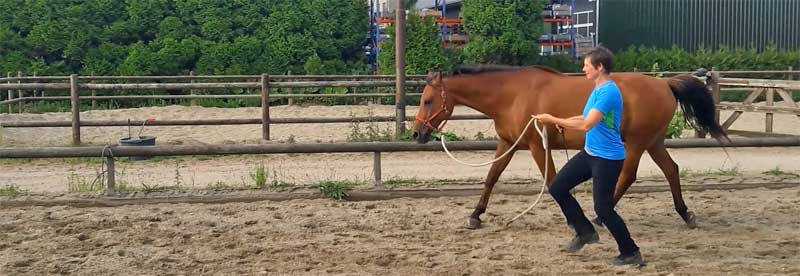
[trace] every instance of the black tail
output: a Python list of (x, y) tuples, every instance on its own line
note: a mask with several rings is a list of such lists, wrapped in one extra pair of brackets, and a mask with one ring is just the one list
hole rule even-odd
[(718, 141), (722, 143), (723, 139), (730, 141), (725, 131), (717, 122), (715, 118), (715, 104), (710, 91), (704, 83), (695, 77), (688, 75), (678, 75), (668, 80), (668, 83), (675, 97), (679, 102), (685, 118), (689, 125), (698, 130), (708, 133)]

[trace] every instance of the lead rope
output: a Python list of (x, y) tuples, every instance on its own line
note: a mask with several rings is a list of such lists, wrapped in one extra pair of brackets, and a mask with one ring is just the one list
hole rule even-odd
[(493, 163), (503, 158), (515, 148), (529, 128), (531, 124), (534, 124), (535, 128), (542, 139), (542, 145), (546, 155), (545, 164), (545, 168), (543, 178), (542, 188), (536, 200), (525, 210), (506, 223), (506, 227), (513, 222), (523, 215), (524, 215), (537, 205), (543, 195), (547, 181), (547, 173), (549, 170), (549, 164), (550, 152), (548, 147), (547, 130), (546, 128), (540, 129), (539, 124), (535, 124), (539, 121), (532, 116), (520, 135), (513, 145), (504, 153), (500, 156), (490, 161), (478, 164), (467, 163), (460, 160), (453, 156), (446, 146), (445, 141), (446, 139), (444, 135), (441, 136), (441, 143), (444, 150), (450, 158), (457, 162), (468, 166), (477, 167), (485, 166)]

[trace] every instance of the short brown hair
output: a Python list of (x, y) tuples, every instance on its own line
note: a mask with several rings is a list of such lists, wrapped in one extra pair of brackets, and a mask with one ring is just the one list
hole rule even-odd
[(613, 71), (613, 64), (614, 54), (608, 49), (602, 46), (598, 46), (588, 52), (585, 56), (585, 58), (589, 58), (592, 66), (597, 67), (602, 64), (605, 70), (605, 73), (608, 74)]

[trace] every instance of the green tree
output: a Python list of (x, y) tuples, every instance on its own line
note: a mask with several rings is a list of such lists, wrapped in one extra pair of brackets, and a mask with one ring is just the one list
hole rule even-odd
[(479, 63), (489, 63), (515, 65), (535, 64), (538, 59), (539, 46), (536, 40), (543, 32), (543, 26), (541, 14), (545, 2), (541, 0), (522, 1), (516, 0), (470, 0), (463, 2), (462, 15), (464, 22), (464, 28), (471, 38), (464, 50), (464, 57), (468, 62)]
[(262, 73), (283, 74), (290, 70), (296, 74), (303, 74), (306, 60), (312, 53), (318, 54), (325, 73), (342, 73), (365, 72), (364, 46), (369, 25), (368, 2), (361, 0), (273, 0), (251, 1), (209, 0), (78, 0), (58, 1), (34, 0), (0, 0), (0, 66), (0, 70), (44, 73), (61, 75), (79, 73), (148, 75), (153, 74), (184, 74), (191, 70), (214, 74), (239, 73), (257, 74)]
[[(424, 74), (438, 68), (443, 71), (451, 69), (453, 65), (447, 54), (443, 48), (440, 36), (440, 29), (432, 17), (428, 17), (422, 18), (411, 12), (408, 17), (406, 31), (406, 49), (405, 68), (406, 74)], [(389, 39), (383, 41), (378, 59), (381, 73), (386, 74), (394, 74), (395, 72), (395, 28), (388, 29)]]

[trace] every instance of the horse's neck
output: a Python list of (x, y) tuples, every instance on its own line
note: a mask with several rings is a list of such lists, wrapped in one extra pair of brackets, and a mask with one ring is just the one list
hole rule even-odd
[(481, 81), (482, 76), (474, 76), (472, 77), (458, 77), (450, 78), (445, 81), (446, 92), (452, 99), (456, 105), (463, 105), (476, 110), (490, 117), (495, 118), (504, 107), (510, 105), (513, 101), (513, 97), (498, 90), (497, 81)]

